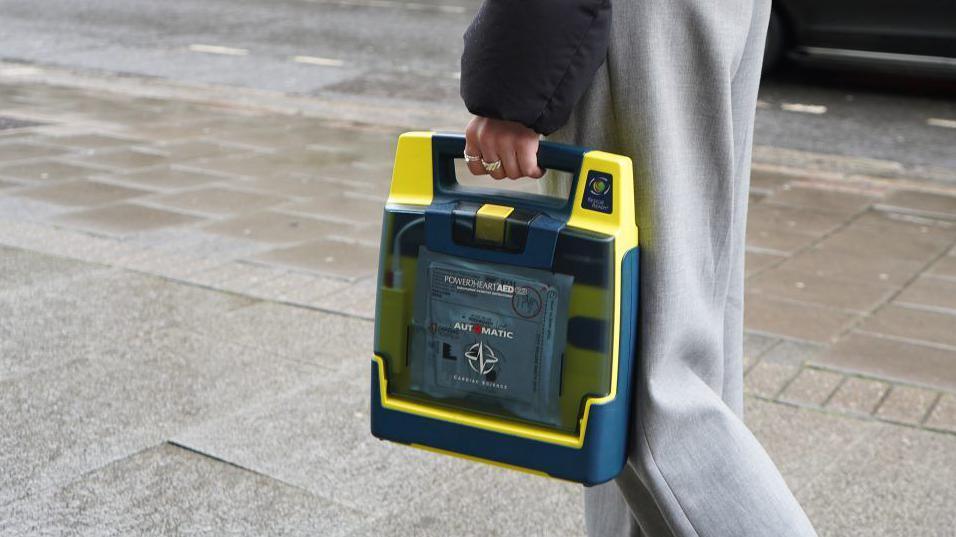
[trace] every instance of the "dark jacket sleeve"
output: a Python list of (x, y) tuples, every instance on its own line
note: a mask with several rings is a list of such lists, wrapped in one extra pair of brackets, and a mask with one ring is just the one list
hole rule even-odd
[(461, 59), (461, 78), (460, 93), (469, 111), (476, 115), (519, 122), (543, 134), (549, 134), (566, 123), (574, 106), (589, 86), (595, 73), (606, 58), (610, 27), (611, 7), (610, 0), (485, 0), (464, 35), (464, 52)]

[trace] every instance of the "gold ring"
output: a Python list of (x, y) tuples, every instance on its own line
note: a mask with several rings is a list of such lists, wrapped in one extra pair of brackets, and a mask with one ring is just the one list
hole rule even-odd
[(481, 156), (479, 155), (470, 155), (466, 152), (463, 152), (463, 154), (465, 161), (469, 163), (473, 162), (477, 162), (481, 160)]
[(486, 160), (481, 159), (481, 163), (484, 168), (487, 172), (491, 173), (499, 169), (502, 163), (500, 159), (490, 163), (485, 161)]

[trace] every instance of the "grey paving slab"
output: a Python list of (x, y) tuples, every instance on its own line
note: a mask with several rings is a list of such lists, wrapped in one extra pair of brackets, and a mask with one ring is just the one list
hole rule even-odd
[(889, 537), (940, 537), (952, 535), (956, 522), (956, 488), (951, 484), (956, 483), (956, 436), (882, 424), (880, 432), (869, 441), (856, 443), (854, 449), (845, 451), (828, 472), (796, 493), (821, 537), (849, 537), (878, 535)]
[(94, 236), (90, 234), (52, 227), (46, 224), (34, 223), (24, 219), (0, 219), (0, 241), (8, 245), (56, 256), (66, 257), (104, 265), (111, 265), (114, 260), (143, 250), (137, 245)]
[(796, 378), (790, 382), (778, 398), (782, 401), (820, 406), (830, 397), (843, 380), (843, 375), (827, 371), (808, 368), (804, 368)]
[(159, 152), (177, 161), (182, 162), (198, 159), (210, 158), (220, 156), (238, 154), (256, 154), (250, 148), (241, 146), (227, 145), (205, 140), (185, 140), (180, 141), (142, 146), (144, 150)]
[(341, 194), (330, 193), (328, 196), (315, 198), (306, 201), (289, 204), (282, 207), (282, 211), (316, 215), (361, 224), (380, 224), (385, 203), (384, 197), (381, 201), (373, 201), (366, 198)]
[(757, 252), (747, 251), (746, 256), (745, 269), (747, 277), (760, 272), (785, 260), (785, 256)]
[(308, 304), (317, 297), (333, 293), (337, 290), (347, 288), (350, 284), (340, 279), (326, 278), (301, 272), (281, 271), (281, 276), (250, 286), (246, 291), (249, 295), (279, 302), (301, 304)]
[(938, 241), (950, 244), (956, 237), (956, 227), (952, 222), (918, 217), (912, 215), (889, 212), (870, 210), (859, 215), (847, 226), (853, 229), (865, 229), (882, 232), (889, 238), (897, 238), (901, 236), (920, 237), (928, 241)]
[(34, 141), (36, 137), (36, 132), (31, 129), (26, 129), (22, 130), (6, 130), (0, 131), (0, 143), (8, 143), (16, 141)]
[(745, 393), (766, 398), (775, 398), (799, 372), (798, 366), (761, 360), (750, 369), (744, 380), (744, 387)]
[(762, 357), (764, 361), (801, 366), (813, 359), (825, 350), (826, 346), (815, 344), (789, 340), (785, 340), (767, 351)]
[(828, 408), (852, 414), (869, 415), (873, 412), (886, 394), (889, 387), (888, 383), (856, 377), (850, 377), (840, 386), (827, 403)]
[(60, 224), (92, 231), (123, 236), (167, 227), (188, 225), (200, 223), (203, 219), (181, 213), (148, 207), (131, 203), (119, 203), (119, 204), (77, 211), (58, 216), (55, 221)]
[(237, 237), (227, 237), (204, 232), (202, 229), (192, 228), (168, 227), (141, 233), (127, 238), (127, 242), (148, 247), (161, 252), (165, 255), (178, 255), (203, 259), (214, 259), (224, 263), (239, 258), (249, 256), (268, 249), (269, 245), (258, 241)]
[(358, 190), (358, 187), (363, 187), (363, 191), (368, 190), (368, 186), (361, 183), (356, 183), (346, 186), (335, 180), (303, 172), (278, 176), (258, 175), (243, 178), (242, 187), (262, 192), (306, 199), (320, 197), (328, 195), (330, 191), (334, 192), (344, 189)]
[(743, 336), (743, 354), (753, 360), (759, 359), (764, 353), (779, 343), (778, 339), (764, 335), (745, 332)]
[(905, 212), (933, 218), (940, 218), (956, 220), (956, 197), (934, 193), (904, 190), (900, 190), (889, 195), (879, 205), (880, 209)]
[[(383, 442), (370, 435), (368, 418), (370, 359), (353, 359), (345, 370), (318, 380), (313, 386), (297, 393), (195, 428), (174, 437), (176, 443), (298, 486), (314, 494), (370, 515), (398, 512), (407, 508), (406, 500), (423, 497), (445, 497), (457, 483), (467, 480), (474, 467), (473, 463)], [(394, 502), (395, 497), (405, 498), (403, 502)]]
[(956, 315), (956, 280), (926, 276), (922, 276), (907, 287), (893, 300), (898, 303), (918, 308), (928, 308)]
[(0, 144), (0, 162), (11, 162), (20, 160), (58, 156), (70, 152), (67, 150), (60, 148), (26, 142), (20, 142), (14, 141), (8, 143)]
[(956, 395), (952, 394), (945, 394), (940, 397), (932, 411), (926, 420), (926, 426), (952, 432), (956, 432)]
[(111, 461), (167, 439), (181, 429), (235, 411), (243, 406), (280, 395), (324, 373), (318, 368), (285, 360), (267, 352), (221, 341), (210, 340), (192, 333), (175, 330), (153, 334), (148, 337), (116, 343), (58, 365), (0, 382), (0, 430), (18, 432), (0, 437), (0, 505), (47, 487), (62, 484)]
[(249, 299), (173, 283), (163, 279), (125, 272), (110, 271), (103, 273), (92, 273), (74, 278), (57, 280), (41, 285), (0, 293), (0, 337), (4, 351), (0, 356), (0, 378), (8, 378), (41, 368), (47, 368), (77, 357), (75, 353), (83, 351), (95, 352), (108, 344), (134, 341), (166, 328), (197, 326), (228, 311), (252, 303)]
[(272, 279), (279, 276), (280, 272), (276, 270), (245, 263), (232, 262), (217, 265), (206, 270), (198, 271), (187, 276), (189, 282), (211, 287), (216, 289), (227, 290), (239, 293), (243, 293), (248, 289), (268, 282)]
[(132, 270), (175, 280), (193, 283), (192, 279), (193, 275), (221, 265), (223, 261), (212, 259), (173, 255), (145, 255), (138, 257), (113, 262), (119, 266)]
[(244, 155), (208, 159), (194, 164), (197, 168), (214, 172), (260, 178), (282, 177), (291, 175), (312, 176), (319, 175), (322, 167), (354, 159), (354, 157), (335, 150), (320, 149), (316, 150), (305, 150), (301, 147), (293, 150), (287, 149), (268, 154), (248, 156)]
[[(375, 190), (382, 186), (388, 187), (391, 182), (393, 161), (388, 155), (379, 154), (372, 157), (368, 155), (360, 155), (357, 160), (352, 160), (325, 166), (319, 171), (321, 177), (332, 180), (354, 191), (364, 191)], [(397, 134), (395, 140), (399, 139)], [(390, 140), (389, 145), (393, 145)]]
[[(358, 243), (347, 242), (340, 240), (319, 239), (286, 248), (276, 249), (257, 255), (254, 259), (259, 262), (315, 272), (323, 275), (353, 280), (360, 278), (367, 278), (377, 273), (379, 252), (378, 248)], [(332, 231), (346, 235), (350, 233), (348, 229)]]
[(214, 338), (260, 348), (297, 360), (326, 366), (333, 369), (340, 369), (355, 360), (364, 362), (372, 357), (373, 323), (366, 320), (331, 314), (300, 307), (265, 302), (236, 310), (225, 315), (205, 321), (201, 329)]
[(72, 209), (70, 208), (57, 205), (45, 202), (10, 196), (0, 196), (0, 217), (10, 220), (31, 221), (36, 221), (48, 218), (54, 217)]
[(893, 385), (888, 394), (876, 410), (875, 415), (880, 418), (890, 421), (909, 424), (920, 424), (927, 415), (939, 395), (937, 391), (901, 385)]
[(123, 326), (171, 328), (198, 325), (205, 320), (254, 303), (248, 298), (213, 292), (191, 286), (173, 283), (163, 279), (129, 272), (112, 271), (106, 274), (96, 274), (55, 284), (26, 294), (11, 293), (0, 296), (4, 303), (20, 308), (16, 319), (7, 318), (0, 329), (6, 338), (29, 341), (32, 334), (27, 333), (31, 324), (55, 323), (62, 329), (97, 331), (120, 339), (129, 337), (139, 332), (126, 330)]
[(751, 206), (748, 212), (748, 224), (754, 229), (775, 229), (784, 230), (796, 233), (803, 233), (814, 236), (821, 236), (835, 229), (844, 223), (847, 217), (800, 207), (793, 207), (771, 203), (758, 203)]
[(581, 486), (496, 468), (480, 467), (476, 473), (462, 480), (438, 502), (431, 498), (413, 499), (401, 513), (368, 521), (348, 537), (409, 536), (436, 537), (476, 535), (492, 535), (502, 537), (549, 537), (553, 536), (584, 537), (585, 533), (583, 510), (583, 490)]
[(381, 223), (373, 223), (361, 226), (354, 230), (347, 230), (334, 233), (329, 237), (337, 240), (355, 243), (360, 246), (369, 247), (377, 251), (380, 247), (382, 231)]
[(311, 144), (334, 147), (340, 145), (359, 147), (366, 149), (371, 153), (378, 153), (386, 158), (393, 153), (399, 132), (395, 127), (372, 125), (366, 125), (347, 123), (330, 123), (314, 119), (305, 118), (302, 122), (293, 125), (292, 128)]
[(258, 193), (254, 193), (218, 187), (209, 187), (152, 197), (146, 202), (152, 205), (186, 211), (219, 216), (233, 215), (265, 208), (287, 201), (285, 198)]
[(153, 168), (126, 173), (101, 176), (104, 180), (141, 185), (145, 188), (160, 190), (174, 190), (223, 181), (224, 177), (183, 168), (167, 166), (161, 166)]
[(782, 298), (837, 308), (862, 312), (870, 311), (889, 297), (894, 289), (885, 285), (846, 281), (820, 277), (810, 273), (800, 272), (782, 268), (776, 268), (764, 272), (748, 280), (748, 290), (752, 293), (759, 293)]
[(30, 286), (53, 280), (87, 274), (93, 272), (107, 270), (102, 266), (85, 263), (65, 258), (46, 255), (22, 249), (0, 246), (0, 292), (23, 286)]
[(218, 141), (221, 134), (239, 129), (249, 129), (249, 124), (254, 121), (256, 122), (267, 117), (247, 114), (238, 114), (232, 117), (225, 116), (194, 118), (184, 124), (182, 121), (159, 121), (146, 124), (132, 124), (126, 125), (125, 133), (156, 142), (174, 142), (199, 139), (214, 139)]
[(831, 343), (858, 317), (854, 314), (834, 309), (808, 304), (800, 304), (778, 299), (768, 296), (748, 293), (745, 298), (745, 327), (753, 331), (824, 344)]
[(822, 277), (859, 283), (900, 286), (908, 282), (925, 267), (925, 261), (906, 259), (886, 255), (880, 250), (871, 250), (863, 252), (850, 253), (826, 249), (810, 248), (795, 255), (780, 265), (781, 268)]
[(263, 211), (246, 214), (203, 227), (205, 232), (231, 237), (250, 239), (275, 244), (299, 243), (315, 239), (340, 230), (344, 224), (337, 222), (321, 219), (272, 211)]
[(365, 182), (346, 182), (346, 187), (352, 195), (364, 197), (372, 201), (386, 200), (389, 194), (390, 186), (391, 172), (389, 172), (388, 181), (372, 180)]
[(819, 237), (796, 232), (777, 229), (763, 229), (750, 226), (747, 231), (746, 242), (747, 249), (756, 249), (776, 255), (787, 255), (792, 254), (813, 244)]
[(111, 135), (107, 135), (96, 133), (89, 133), (87, 134), (79, 134), (58, 136), (48, 139), (48, 143), (70, 147), (76, 147), (90, 149), (138, 144), (143, 140), (133, 138), (128, 138)]
[(956, 316), (944, 313), (904, 307), (891, 304), (882, 308), (874, 315), (865, 320), (859, 328), (861, 331), (912, 340), (956, 347), (956, 330), (953, 329), (956, 324)]
[(777, 204), (838, 215), (850, 215), (864, 210), (874, 202), (876, 198), (858, 194), (835, 191), (831, 189), (796, 186), (788, 186), (768, 196), (763, 203), (770, 204)]
[(7, 165), (0, 167), (0, 176), (34, 182), (47, 182), (86, 178), (101, 172), (100, 169), (47, 159), (38, 161)]
[(7, 535), (65, 535), (88, 536), (125, 535), (227, 535), (338, 536), (363, 521), (359, 514), (316, 497), (300, 489), (172, 445), (164, 444), (114, 462), (62, 487), (43, 491), (23, 501), (0, 510), (0, 533)]
[(323, 294), (317, 297), (305, 300), (309, 305), (331, 311), (341, 312), (370, 320), (374, 319), (377, 288), (377, 277), (367, 277), (339, 291), (329, 294)]
[(851, 333), (813, 361), (821, 365), (853, 373), (860, 373), (885, 380), (925, 386), (945, 390), (956, 391), (956, 351), (943, 349), (872, 336), (860, 333)]
[(751, 190), (755, 190), (762, 193), (769, 194), (782, 188), (793, 181), (805, 180), (813, 180), (814, 176), (803, 170), (770, 168), (765, 165), (755, 163), (752, 170), (751, 177)]
[(15, 195), (66, 206), (91, 207), (130, 199), (149, 194), (149, 191), (94, 181), (84, 180), (79, 180), (19, 190)]
[(950, 254), (942, 257), (938, 260), (927, 270), (927, 274), (939, 277), (954, 279), (956, 279), (956, 256), (951, 251)]
[[(276, 150), (294, 148), (304, 148), (312, 141), (302, 133), (295, 130), (289, 125), (265, 125), (254, 129), (249, 127), (232, 129), (214, 133), (215, 139), (231, 143), (237, 143)], [(331, 129), (335, 132), (339, 129)]]
[(881, 429), (875, 423), (826, 414), (819, 411), (782, 405), (745, 397), (744, 420), (773, 459), (792, 490), (799, 491), (809, 485), (814, 479), (830, 470), (834, 460), (846, 453), (855, 450), (859, 445), (869, 443)]
[(921, 262), (928, 262), (947, 249), (954, 239), (953, 231), (947, 229), (933, 227), (895, 220), (888, 217), (876, 216), (860, 220), (835, 232), (819, 243), (818, 247), (822, 250), (843, 252), (863, 257), (875, 257), (876, 253), (890, 258)]
[(167, 155), (157, 152), (128, 148), (110, 149), (102, 150), (98, 149), (90, 150), (79, 156), (70, 157), (72, 162), (113, 170), (131, 170), (172, 163), (172, 159)]

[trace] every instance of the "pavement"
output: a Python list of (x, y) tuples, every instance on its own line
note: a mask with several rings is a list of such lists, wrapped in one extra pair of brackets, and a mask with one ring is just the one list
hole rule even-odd
[[(426, 106), (451, 112), (462, 108), (458, 90), (463, 31), (473, 18), (481, 0), (166, 0), (0, 0), (0, 59), (78, 69), (265, 90), (330, 99), (345, 99), (386, 107)], [(907, 79), (900, 73), (890, 77), (861, 72), (806, 69), (789, 65), (762, 82), (754, 138), (757, 145), (892, 160), (910, 168), (935, 167), (956, 168), (956, 82)]]
[[(58, 85), (5, 75), (0, 86), (0, 535), (231, 534), (360, 536), (369, 535), (584, 535), (580, 487), (382, 443), (368, 435), (368, 378), (379, 223), (398, 129), (334, 117), (335, 111), (282, 110), (193, 94), (113, 92), (91, 85)], [(766, 148), (756, 152), (748, 234), (746, 340), (746, 421), (768, 450), (822, 536), (953, 536), (956, 509), (956, 189), (877, 160), (830, 157)]]

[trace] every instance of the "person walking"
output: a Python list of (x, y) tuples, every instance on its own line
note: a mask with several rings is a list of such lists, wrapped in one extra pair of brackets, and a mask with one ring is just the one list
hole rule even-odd
[[(617, 480), (585, 490), (586, 524), (590, 537), (647, 536), (787, 537), (815, 535), (815, 531), (770, 458), (742, 421), (743, 392), (742, 357), (745, 236), (753, 124), (771, 0), (485, 0), (466, 32), (461, 63), (461, 96), (473, 117), (466, 129), (466, 153), (492, 165), (494, 179), (544, 176), (535, 158), (539, 136), (632, 157), (641, 245), (637, 365), (628, 462)], [(487, 173), (480, 160), (468, 164), (473, 174)], [(548, 180), (545, 189), (559, 188)]]

